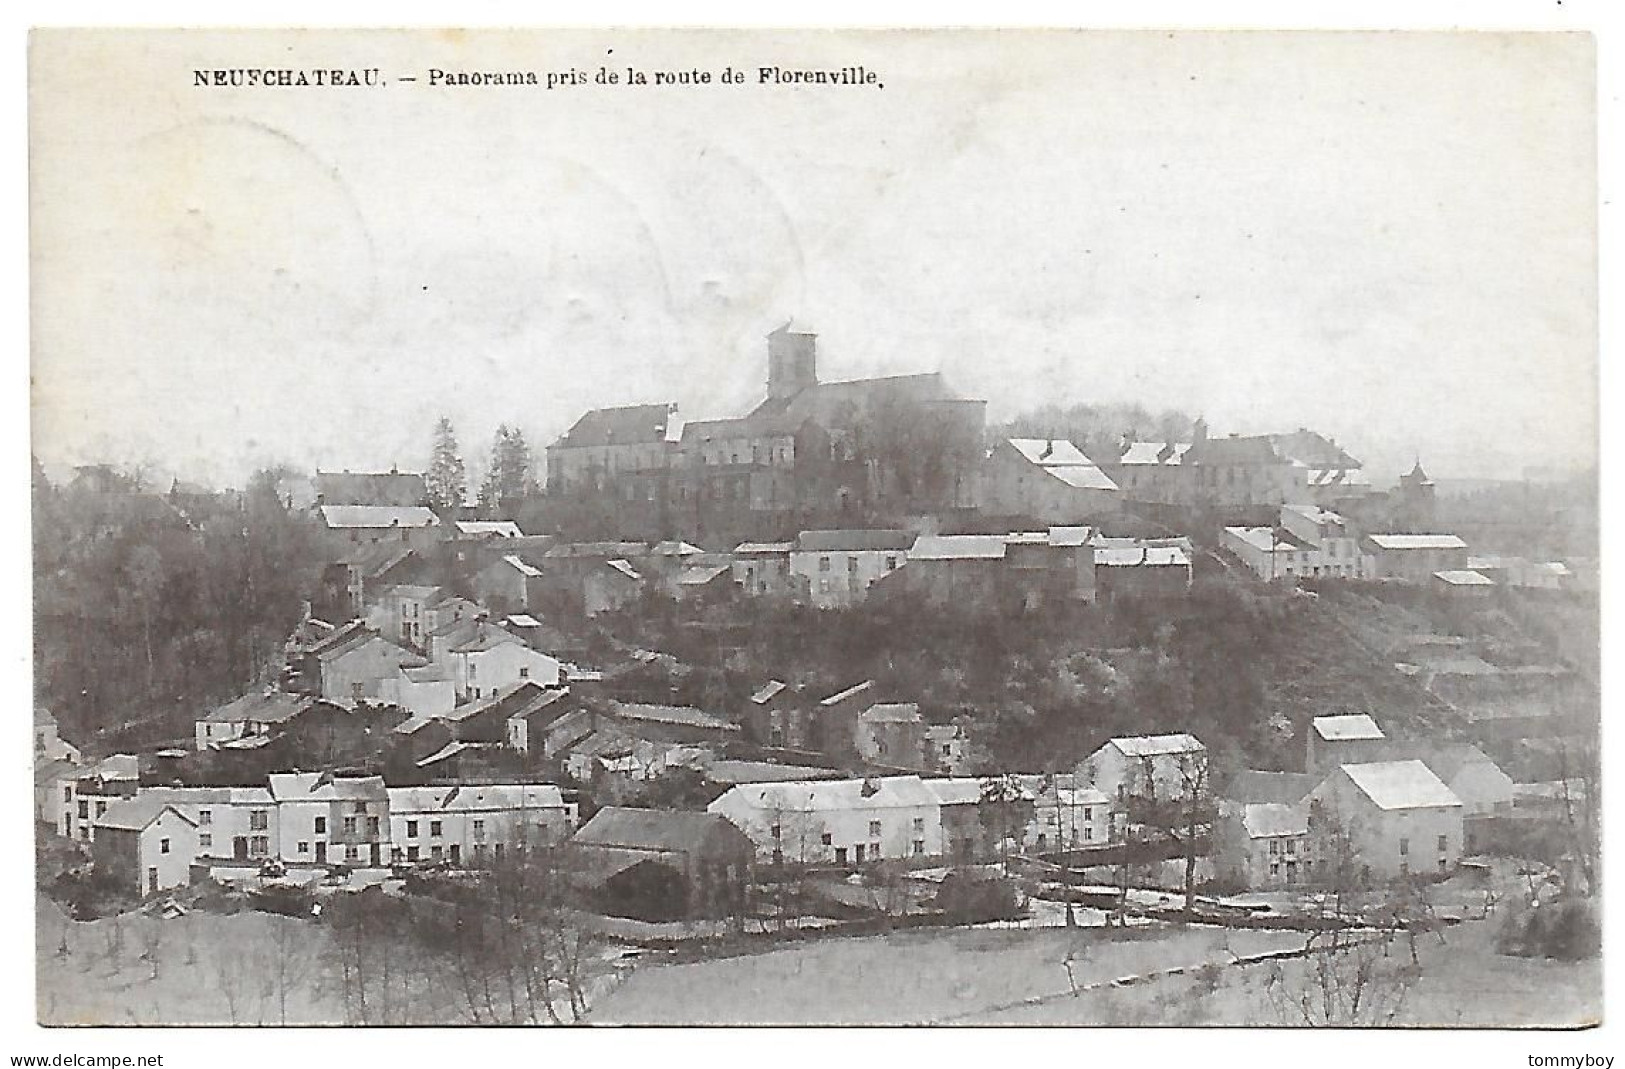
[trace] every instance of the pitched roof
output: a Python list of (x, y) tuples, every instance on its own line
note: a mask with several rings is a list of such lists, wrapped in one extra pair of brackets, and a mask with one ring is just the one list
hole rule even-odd
[(840, 770), (807, 766), (787, 765), (755, 761), (729, 760), (711, 760), (702, 769), (706, 778), (716, 783), (730, 785), (799, 780), (831, 779), (843, 777), (844, 773)]
[(1232, 436), (1224, 438), (1208, 438), (1194, 444), (1186, 458), (1186, 462), (1207, 465), (1274, 465), (1287, 463), (1277, 452), (1269, 436)]
[(1373, 718), (1365, 714), (1352, 714), (1350, 715), (1320, 716), (1312, 719), (1312, 729), (1320, 738), (1330, 741), (1380, 740), (1386, 737)]
[(640, 581), (643, 576), (625, 559), (615, 559), (604, 562), (606, 567), (634, 581)]
[(103, 814), (95, 819), (95, 827), (139, 831), (149, 826), (165, 811), (172, 811), (183, 820), (195, 827), (198, 821), (180, 809), (159, 797), (138, 794), (134, 797), (111, 804)]
[(617, 847), (649, 852), (704, 854), (730, 841), (741, 850), (750, 842), (729, 820), (715, 813), (630, 808), (610, 806), (599, 810), (570, 840), (573, 845), (587, 847)]
[(1360, 462), (1323, 435), (1307, 429), (1302, 428), (1293, 432), (1268, 436), (1277, 451), (1294, 462), (1308, 468), (1345, 470), (1361, 468)]
[(1066, 439), (1009, 438), (1008, 443), (1028, 462), (1046, 467), (1080, 465), (1093, 466), (1093, 462), (1080, 451), (1077, 446)]
[(650, 550), (650, 555), (659, 556), (674, 556), (679, 557), (703, 554), (704, 550), (688, 542), (679, 540), (667, 540), (656, 543)]
[(1463, 570), (1444, 570), (1433, 573), (1433, 577), (1448, 585), (1461, 587), (1472, 586), (1495, 586), (1494, 581), (1477, 571), (1461, 569)]
[(1157, 441), (1130, 442), (1125, 446), (1117, 462), (1124, 465), (1156, 465), (1175, 466), (1180, 465), (1185, 455), (1192, 447), (1192, 443), (1169, 443)]
[(764, 704), (770, 701), (780, 693), (787, 689), (787, 684), (778, 680), (770, 680), (750, 696), (750, 701), (755, 704)]
[(821, 706), (832, 706), (864, 692), (875, 685), (872, 680), (866, 680), (828, 696), (820, 701)]
[(1220, 794), (1229, 800), (1246, 803), (1264, 803), (1295, 804), (1308, 795), (1318, 784), (1317, 778), (1309, 773), (1242, 770), (1230, 774)]
[[(751, 808), (763, 810), (812, 811), (838, 811), (935, 806), (940, 804), (936, 795), (917, 774), (863, 779), (852, 778), (833, 780), (791, 780), (736, 786), (722, 797), (734, 795)], [(721, 798), (711, 806), (717, 808)]]
[(347, 505), (408, 506), (419, 505), (428, 499), (424, 475), (416, 473), (388, 472), (381, 473), (323, 472), (318, 471), (315, 480), (316, 493), (325, 505), (342, 506)]
[(308, 697), (277, 691), (256, 691), (239, 697), (204, 714), (199, 721), (219, 723), (245, 722), (282, 723), (303, 712), (310, 701)]
[[(922, 780), (923, 784), (941, 805), (981, 804), (989, 789), (989, 781), (972, 777), (943, 777)], [(1023, 800), (1034, 800), (1038, 793), (1036, 786), (1018, 781), (1015, 789)], [(1107, 800), (1105, 795), (1095, 791), (1102, 803)]]
[(1305, 518), (1317, 524), (1343, 524), (1347, 522), (1340, 514), (1316, 505), (1305, 505), (1289, 504), (1282, 506), (1283, 511), (1288, 511)]
[(914, 541), (908, 555), (910, 561), (985, 560), (1001, 560), (1006, 556), (1007, 539), (1000, 535), (922, 535)]
[(626, 703), (617, 701), (611, 703), (615, 715), (624, 720), (644, 721), (714, 729), (726, 731), (739, 731), (738, 726), (713, 715), (692, 707), (638, 703)]
[(452, 741), (434, 753), (415, 762), (415, 767), (424, 768), (434, 765), (467, 751), (491, 751), (497, 749), (497, 744), (460, 741)]
[(545, 809), (562, 808), (565, 804), (559, 787), (551, 784), (460, 784), (447, 786), (405, 787), (389, 787), (387, 791), (392, 815), (402, 813)]
[(771, 555), (788, 554), (795, 546), (795, 542), (743, 542), (734, 548), (735, 555)]
[(554, 701), (566, 691), (546, 688), (534, 680), (527, 680), (517, 682), (499, 690), (495, 695), (458, 707), (443, 716), (446, 720), (459, 722), (496, 709), (504, 720), (516, 715), (524, 714)]
[(1169, 755), (1187, 753), (1206, 752), (1206, 747), (1194, 736), (1188, 733), (1163, 734), (1165, 735), (1121, 737), (1111, 739), (1108, 744), (1114, 746), (1128, 756), (1139, 757)]
[(383, 779), (379, 776), (359, 777), (338, 777), (329, 773), (307, 772), (271, 773), (267, 778), (270, 794), (278, 801), (318, 801), (351, 800), (385, 801), (387, 797)]
[(918, 705), (914, 703), (884, 703), (873, 705), (859, 714), (858, 721), (870, 723), (918, 723), (921, 719)]
[(1340, 770), (1368, 798), (1381, 809), (1390, 810), (1461, 805), (1460, 800), (1443, 781), (1420, 760), (1411, 760), (1342, 765)]
[(440, 522), (433, 510), (422, 506), (352, 505), (323, 505), (319, 511), (326, 526), (331, 529), (420, 528), (438, 526)]
[(790, 397), (767, 398), (745, 418), (754, 420), (764, 417), (784, 416), (795, 426), (810, 419), (829, 427), (845, 426), (864, 417), (866, 410), (893, 405), (913, 405), (963, 401), (948, 386), (941, 373), (931, 372), (813, 384)]
[(908, 550), (915, 543), (915, 536), (908, 531), (888, 529), (839, 529), (801, 532), (796, 539), (795, 550), (799, 552), (839, 552)]
[(634, 444), (657, 444), (666, 442), (668, 422), (675, 418), (676, 403), (622, 406), (589, 410), (555, 443), (554, 448), (566, 448)]
[(1467, 549), (1467, 544), (1459, 536), (1452, 534), (1372, 534), (1367, 537), (1382, 550)]
[(1188, 567), (1191, 563), (1189, 552), (1181, 546), (1163, 545), (1143, 545), (1138, 547), (1097, 546), (1094, 555), (1094, 562), (1097, 566), (1114, 567)]
[(1249, 838), (1301, 836), (1308, 834), (1308, 809), (1303, 805), (1272, 803), (1250, 803), (1243, 806), (1242, 825)]
[(512, 538), (524, 537), (523, 533), (514, 521), (471, 521), (459, 520), (454, 522), (458, 533), (466, 536)]
[(675, 580), (678, 585), (687, 586), (702, 586), (715, 580), (731, 570), (728, 565), (710, 565), (698, 567), (685, 568)]
[(450, 647), (451, 653), (468, 653), (485, 652), (507, 644), (525, 645), (524, 641), (518, 636), (498, 626), (485, 621), (477, 621), (472, 635), (465, 640)]
[(1045, 473), (1076, 489), (1088, 489), (1108, 491), (1117, 491), (1120, 487), (1103, 471), (1092, 463), (1087, 465), (1045, 466)]

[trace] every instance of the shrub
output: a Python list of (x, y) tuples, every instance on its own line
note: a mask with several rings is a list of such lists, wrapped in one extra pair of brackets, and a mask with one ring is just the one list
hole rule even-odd
[(981, 876), (955, 871), (947, 874), (934, 899), (934, 905), (959, 923), (982, 923), (987, 921), (1015, 919), (1025, 915), (1015, 881), (1007, 878)]
[(1538, 908), (1525, 909), (1508, 917), (1497, 934), (1496, 947), (1500, 953), (1513, 956), (1546, 958), (1567, 961), (1577, 961), (1594, 957), (1600, 952), (1601, 932), (1591, 903), (1584, 899), (1569, 896)]

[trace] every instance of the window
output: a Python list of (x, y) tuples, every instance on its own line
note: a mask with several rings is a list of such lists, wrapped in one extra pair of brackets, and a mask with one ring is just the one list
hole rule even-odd
[(264, 836), (254, 836), (250, 838), (250, 852), (252, 856), (266, 856), (269, 852), (269, 846), (268, 837)]
[(199, 817), (199, 823), (202, 825), (208, 825), (212, 823), (212, 810), (208, 809), (200, 809), (198, 813)]
[(96, 806), (96, 813), (98, 817), (102, 816), (106, 811), (108, 807), (108, 803), (104, 801), (97, 801)]
[(871, 820), (868, 825), (870, 838), (878, 838), (882, 834), (881, 827), (881, 821), (875, 820)]
[(1086, 821), (1092, 821), (1092, 807), (1086, 807), (1083, 808), (1083, 819)]
[(1269, 867), (1270, 875), (1273, 876), (1280, 876), (1280, 864), (1277, 862), (1272, 862)]
[(776, 823), (770, 827), (770, 836), (776, 840), (782, 838), (782, 826)]
[(438, 820), (434, 820), (430, 822), (430, 837), (437, 837), (442, 835), (442, 821)]
[(1439, 853), (1443, 853), (1447, 852), (1448, 844), (1448, 835), (1439, 835), (1437, 842), (1437, 848)]
[(831, 558), (828, 556), (820, 556), (818, 566), (820, 572), (829, 572), (831, 569)]
[(268, 811), (264, 810), (251, 810), (250, 815), (250, 830), (268, 830)]
[(529, 678), (529, 667), (520, 667), (518, 671), (518, 676), (521, 680)]
[(168, 838), (160, 838), (160, 854), (167, 854), (171, 852), (171, 840)]
[(355, 861), (359, 859), (359, 848), (354, 844), (345, 846), (344, 856), (346, 861)]
[(912, 824), (912, 829), (917, 834), (923, 834), (925, 830), (925, 818), (914, 818)]
[(212, 846), (212, 835), (205, 833), (199, 835), (199, 844), (200, 848), (207, 848)]
[(837, 864), (847, 864), (848, 849), (844, 847), (839, 847), (835, 849), (835, 859)]
[(1273, 839), (1269, 841), (1268, 850), (1269, 854), (1274, 855), (1279, 852), (1280, 843), (1276, 840)]
[(1089, 827), (1085, 827), (1083, 831), (1083, 837), (1085, 841), (1091, 841), (1093, 837), (1093, 829)]
[(851, 573), (856, 573), (858, 569), (858, 560), (856, 556), (847, 556), (847, 570)]
[(71, 785), (63, 787), (63, 801), (69, 803), (73, 802), (73, 789)]
[(369, 839), (378, 839), (380, 835), (380, 817), (369, 817), (367, 820), (367, 833)]
[(415, 820), (410, 820), (406, 822), (406, 835), (410, 838), (416, 838), (418, 835), (419, 822)]
[(431, 855), (431, 859), (436, 860), (442, 859), (443, 853), (443, 847), (439, 845), (432, 846), (430, 851)]
[(473, 837), (477, 840), (482, 840), (485, 836), (485, 821), (481, 819), (475, 819), (473, 822)]
[(895, 570), (898, 566), (898, 558), (894, 555), (888, 555), (885, 559), (885, 566), (887, 570)]
[(310, 845), (308, 841), (299, 841), (297, 844), (297, 852), (302, 855), (310, 853), (309, 852)]
[(345, 817), (342, 824), (343, 832), (346, 836), (355, 836), (358, 832), (358, 820), (354, 817)]
[(1410, 872), (1408, 862), (1405, 861), (1401, 861), (1399, 867), (1399, 874), (1402, 876), (1407, 876)]
[(78, 804), (78, 815), (80, 819), (89, 819), (89, 802), (86, 800), (80, 800)]
[(468, 663), (468, 678), (471, 683), (475, 680), (476, 674), (477, 664), (471, 661)]
[(357, 814), (365, 814), (367, 810), (367, 806), (365, 801), (357, 801), (353, 803), (352, 811)]
[(1408, 855), (1409, 849), (1409, 842), (1408, 838), (1401, 837), (1399, 841), (1398, 853), (1402, 856)]
[(314, 834), (326, 834), (326, 818), (319, 816), (314, 818)]
[(360, 681), (351, 682), (351, 698), (357, 700), (364, 698), (364, 683)]
[(408, 861), (416, 861), (419, 859), (420, 849), (416, 844), (407, 846), (406, 855)]
[(820, 838), (822, 845), (828, 846), (832, 844), (832, 834), (828, 832), (823, 832)]
[(921, 839), (917, 839), (912, 842), (912, 852), (914, 856), (922, 856), (925, 851), (925, 842)]

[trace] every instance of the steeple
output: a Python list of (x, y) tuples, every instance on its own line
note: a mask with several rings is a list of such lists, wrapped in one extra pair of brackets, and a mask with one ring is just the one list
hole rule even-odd
[(767, 336), (769, 354), (768, 399), (787, 399), (817, 384), (816, 363), (816, 333), (791, 330), (792, 320), (787, 322)]

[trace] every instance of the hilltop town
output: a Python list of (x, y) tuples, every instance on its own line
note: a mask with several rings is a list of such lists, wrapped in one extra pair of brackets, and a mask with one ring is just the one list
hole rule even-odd
[[(1064, 410), (999, 427), (937, 372), (828, 383), (818, 376), (816, 335), (787, 324), (766, 337), (766, 398), (743, 414), (691, 420), (660, 399), (583, 412), (532, 475), (521, 435), (503, 430), (482, 490), (472, 493), (448, 422), (428, 459), (383, 472), (265, 470), (241, 493), (145, 482), (110, 465), (84, 467), (60, 486), (35, 471), (36, 625), (35, 790), (42, 893), (61, 911), (61, 960), (92, 953), (76, 927), (138, 916), (154, 930), (250, 905), (332, 934), (307, 972), (328, 974), (330, 1002), (307, 1009), (310, 1022), (657, 1020), (655, 954), (691, 961), (859, 932), (997, 924), (1184, 940), (1207, 930), (1278, 940), (1247, 955), (1206, 947), (1178, 968), (1283, 959), (1254, 1008), (1288, 1004), (1312, 954), (1359, 958), (1369, 938), (1408, 938), (1417, 974), (1394, 973), (1380, 1005), (1396, 1023), (1405, 992), (1451, 967), (1417, 957), (1418, 932), (1449, 952), (1451, 930), (1494, 925), (1496, 953), (1586, 958), (1597, 861), (1597, 551), (1587, 535), (1587, 501), (1516, 492), (1514, 523), (1482, 499), (1448, 500), (1420, 460), (1392, 486), (1375, 486), (1350, 448), (1307, 428), (1238, 436), (1195, 420), (1067, 432)], [(547, 984), (522, 1004), (446, 1000), (433, 980), (480, 967)], [(356, 987), (387, 940), (411, 943), (423, 988)], [(1070, 951), (1051, 979), (1080, 999)], [(1565, 922), (1529, 933), (1531, 913)]]

